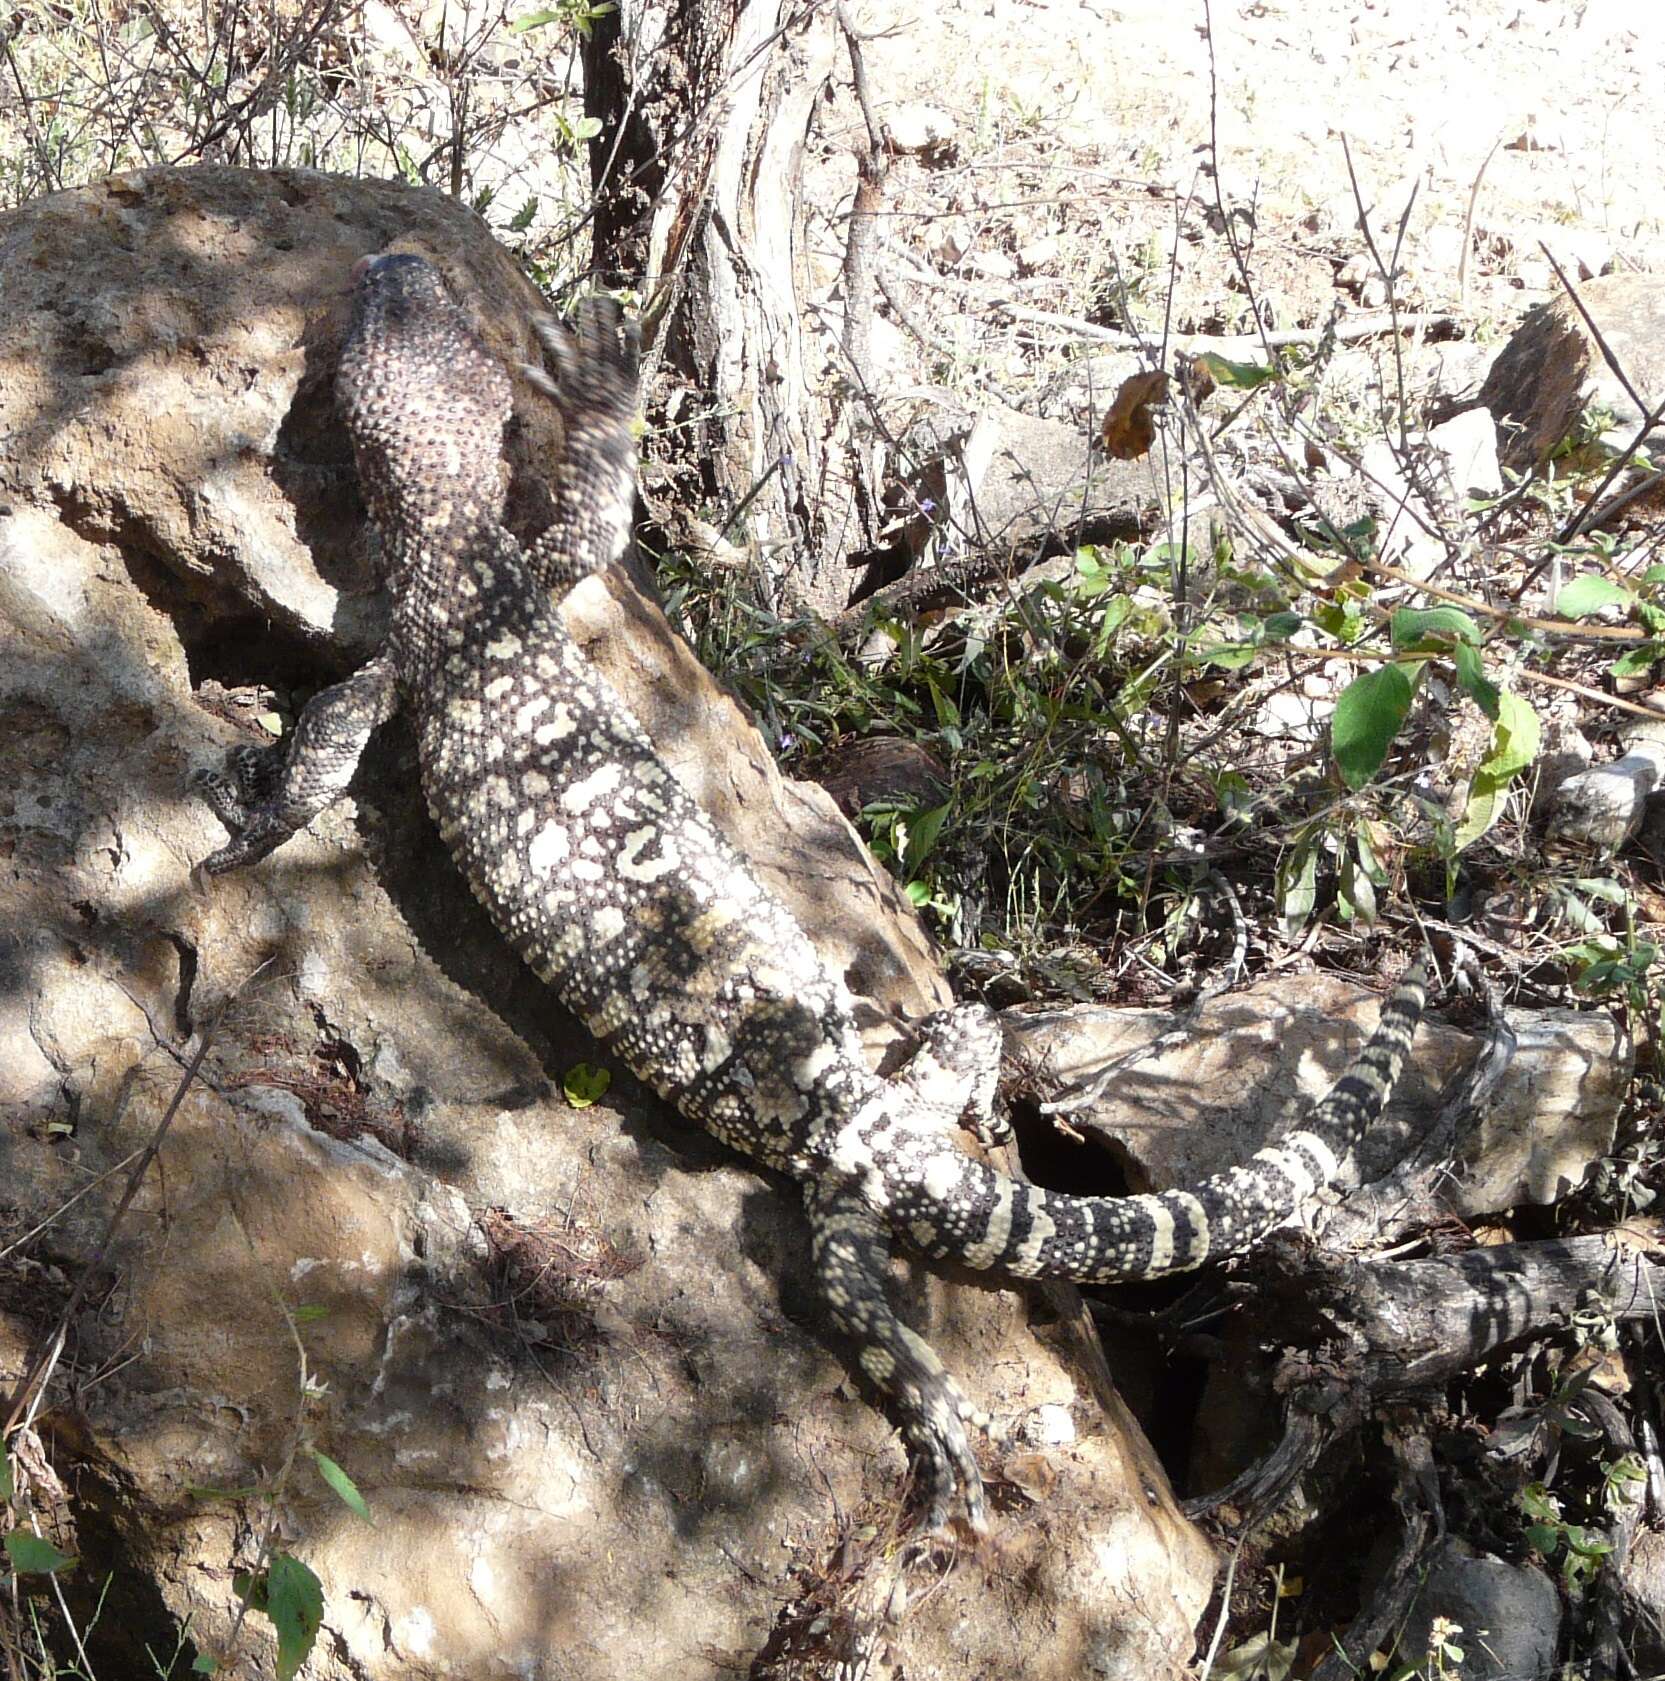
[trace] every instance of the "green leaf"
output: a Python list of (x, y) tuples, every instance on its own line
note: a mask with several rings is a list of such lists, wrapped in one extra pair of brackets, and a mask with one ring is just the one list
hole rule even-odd
[(1365, 514), (1343, 526), (1339, 533), (1349, 553), (1367, 557), (1374, 552), (1374, 543), (1378, 530), (1378, 521), (1374, 514)]
[(579, 1110), (591, 1106), (610, 1088), (611, 1072), (604, 1066), (595, 1066), (581, 1062), (569, 1069), (563, 1079), (563, 1092), (570, 1106)]
[(904, 869), (911, 875), (918, 870), (935, 845), (951, 806), (945, 803), (913, 818), (907, 823), (907, 838), (903, 856)]
[(1281, 861), (1277, 872), (1277, 900), (1280, 922), (1286, 938), (1294, 938), (1300, 933), (1316, 905), (1317, 848), (1306, 842)]
[(1613, 661), (1609, 669), (1613, 676), (1624, 678), (1643, 677), (1647, 675), (1665, 652), (1665, 648), (1659, 642), (1651, 640), (1625, 652)]
[(1115, 569), (1104, 561), (1096, 547), (1088, 545), (1077, 549), (1075, 558), (1076, 592), (1081, 599), (1091, 599), (1112, 587), (1115, 579)]
[(9, 1453), (0, 1452), (0, 1502), (9, 1501), (14, 1493), (14, 1482)]
[(277, 1631), (278, 1645), (276, 1673), (279, 1681), (291, 1681), (308, 1657), (322, 1623), (323, 1595), (319, 1579), (305, 1564), (284, 1552), (273, 1553), (266, 1579), (266, 1611)]
[(1208, 371), (1218, 386), (1235, 389), (1253, 390), (1280, 377), (1278, 370), (1261, 364), (1233, 361), (1213, 352), (1204, 352), (1194, 359)]
[(1283, 611), (1268, 615), (1264, 622), (1264, 632), (1268, 641), (1284, 641), (1295, 635), (1301, 627), (1303, 622), (1301, 615), (1290, 611)]
[(1113, 636), (1131, 617), (1135, 606), (1130, 596), (1119, 592), (1110, 598), (1102, 608), (1099, 625), (1095, 637), (1095, 656), (1102, 658)]
[(1346, 784), (1355, 790), (1364, 786), (1382, 765), (1393, 740), (1408, 713), (1413, 694), (1412, 680), (1403, 666), (1388, 663), (1353, 680), (1338, 699), (1332, 725), (1332, 750)]
[(1459, 642), (1451, 650), (1453, 662), (1460, 685), (1488, 719), (1496, 723), (1499, 717), (1500, 691), (1485, 675), (1481, 656), (1478, 650), (1467, 643)]
[(1344, 643), (1356, 641), (1362, 622), (1362, 614), (1357, 601), (1331, 601), (1320, 602), (1314, 609), (1313, 620), (1322, 630)]
[(199, 1674), (212, 1675), (218, 1673), (218, 1659), (207, 1653), (199, 1653), (192, 1663), (191, 1672)]
[(1378, 825), (1362, 823), (1354, 836), (1354, 847), (1359, 867), (1375, 887), (1387, 887), (1390, 879), (1388, 871), (1379, 859), (1380, 846)]
[(1450, 644), (1479, 644), (1481, 637), (1478, 625), (1469, 615), (1454, 607), (1442, 606), (1428, 609), (1399, 609), (1391, 616), (1391, 637), (1396, 652), (1406, 652), (1425, 648), (1430, 645), (1437, 649)]
[(322, 1477), (348, 1507), (358, 1516), (368, 1522), (372, 1521), (365, 1501), (353, 1481), (337, 1462), (316, 1449), (311, 1449), (311, 1454)]
[(1483, 767), (1501, 776), (1514, 776), (1534, 763), (1541, 741), (1541, 727), (1537, 714), (1529, 704), (1511, 691), (1500, 691), (1499, 718), (1494, 731), (1493, 747)]
[(561, 19), (562, 13), (557, 9), (542, 9), (510, 22), (509, 28), (512, 33), (519, 33), (542, 27)]
[(1463, 813), (1455, 828), (1454, 843), (1458, 851), (1465, 849), (1487, 832), (1500, 815), (1509, 779), (1482, 770), (1476, 772), (1471, 781)]
[(323, 1320), (329, 1316), (330, 1308), (324, 1304), (311, 1303), (298, 1305), (292, 1311), (296, 1324), (308, 1324)]
[(1259, 650), (1258, 644), (1220, 644), (1198, 651), (1199, 658), (1205, 663), (1227, 670), (1238, 670), (1251, 664)]
[(1356, 922), (1365, 927), (1373, 926), (1376, 920), (1377, 904), (1374, 884), (1362, 861), (1351, 848), (1342, 855), (1338, 887), (1338, 910), (1344, 921), (1351, 923)]
[[(1559, 896), (1561, 913), (1565, 921), (1574, 931), (1599, 937), (1604, 935), (1606, 924), (1605, 919), (1595, 912), (1577, 893), (1564, 890)], [(1569, 956), (1577, 956), (1579, 948), (1575, 947), (1569, 952)]]
[(539, 203), (538, 196), (533, 194), (511, 220), (508, 226), (510, 232), (523, 232), (530, 226), (535, 217)]
[(1472, 779), (1463, 817), (1455, 830), (1455, 843), (1459, 851), (1472, 844), (1494, 824), (1502, 809), (1504, 796), (1510, 783), (1536, 759), (1541, 737), (1539, 718), (1529, 704), (1510, 691), (1499, 691), (1499, 707), (1490, 751)]
[(1585, 877), (1575, 879), (1570, 885), (1575, 889), (1617, 907), (1624, 907), (1629, 902), (1629, 894), (1622, 884), (1611, 877)]
[(905, 895), (915, 908), (923, 908), (929, 904), (931, 895), (929, 887), (923, 882), (916, 879), (907, 883), (904, 889)]
[(1598, 574), (1584, 574), (1568, 583), (1557, 597), (1555, 607), (1557, 614), (1565, 618), (1580, 619), (1609, 606), (1630, 607), (1636, 599), (1632, 593)]
[(933, 681), (928, 681), (928, 688), (938, 726), (943, 729), (957, 728), (962, 722), (959, 710), (955, 702)]
[(4, 1547), (14, 1571), (18, 1574), (50, 1574), (73, 1566), (77, 1561), (76, 1556), (64, 1553), (49, 1542), (27, 1530), (18, 1529), (7, 1533), (4, 1538)]

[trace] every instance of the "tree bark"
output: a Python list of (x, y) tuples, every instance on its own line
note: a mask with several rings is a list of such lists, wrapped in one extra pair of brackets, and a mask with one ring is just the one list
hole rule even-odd
[(850, 383), (812, 333), (821, 296), (807, 263), (802, 185), (806, 141), (815, 131), (818, 104), (841, 59), (839, 31), (826, 10), (769, 0), (622, 0), (617, 12), (598, 19), (585, 52), (586, 110), (604, 125), (592, 147), (594, 264), (598, 273), (641, 288), (646, 372), (660, 394), (672, 390), (678, 500), (712, 507), (727, 539), (754, 551), (761, 593), (773, 609), (837, 612), (849, 592), (843, 554), (861, 543), (866, 525), (857, 492), (857, 439)]

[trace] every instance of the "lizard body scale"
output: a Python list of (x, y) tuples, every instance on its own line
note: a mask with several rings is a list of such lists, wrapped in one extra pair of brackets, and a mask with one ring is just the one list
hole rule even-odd
[(664, 767), (638, 722), (565, 633), (554, 604), (574, 582), (619, 558), (629, 538), (634, 490), (635, 347), (613, 304), (592, 300), (574, 340), (548, 332), (565, 432), (550, 528), (523, 549), (502, 526), (499, 461), (510, 383), (423, 259), (395, 254), (361, 261), (337, 388), (394, 608), (388, 640), (371, 662), (306, 706), (286, 749), (234, 752), (225, 773), (199, 772), (196, 785), (233, 836), (204, 866), (212, 874), (257, 861), (343, 793), (370, 732), (401, 706), (414, 717), (426, 803), (470, 887), (515, 949), (604, 1044), (679, 1111), (729, 1146), (800, 1182), (811, 1224), (816, 1275), (834, 1323), (853, 1340), (862, 1370), (891, 1400), (920, 1472), (930, 1528), (944, 1526), (956, 1504), (980, 1528), (985, 1504), (967, 1424), (987, 1428), (929, 1347), (889, 1307), (885, 1278), (893, 1239), (929, 1256), (1020, 1278), (1064, 1277), (1085, 1283), (1155, 1277), (1245, 1249), (1323, 1186), (1354, 1183), (1353, 1150), (1398, 1077), (1425, 997), (1420, 970), (1395, 990), (1362, 1054), (1300, 1127), (1247, 1163), (1181, 1191), (1113, 1199), (1074, 1197), (1030, 1186), (970, 1156), (956, 1135), (960, 1123), (991, 1137), (999, 1029), (978, 1005), (941, 1013), (920, 1024), (920, 1050), (900, 1075), (882, 1081), (864, 1063), (850, 997), (798, 925)]

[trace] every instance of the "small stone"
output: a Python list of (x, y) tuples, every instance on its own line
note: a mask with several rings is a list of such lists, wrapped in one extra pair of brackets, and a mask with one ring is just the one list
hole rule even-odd
[(1026, 274), (1035, 274), (1056, 264), (1061, 249), (1059, 239), (1054, 235), (1046, 235), (1029, 242), (1020, 249), (1017, 255), (1018, 266)]
[(1496, 426), (1488, 409), (1476, 407), (1430, 430), (1429, 439), (1448, 458), (1452, 485), (1458, 495), (1493, 496), (1502, 490), (1502, 479), (1498, 459)]
[(1441, 275), (1454, 277), (1461, 263), (1464, 246), (1464, 228), (1456, 223), (1441, 223), (1424, 230), (1421, 243), (1425, 271)]
[(1038, 1446), (1063, 1446), (1075, 1441), (1077, 1433), (1073, 1417), (1068, 1406), (1056, 1403), (1048, 1403), (1037, 1407), (1029, 1420), (1028, 1431), (1031, 1440)]
[(946, 150), (951, 145), (954, 135), (953, 118), (939, 107), (922, 103), (908, 103), (895, 108), (885, 117), (884, 128), (891, 151), (903, 154), (914, 155)]
[(1331, 709), (1329, 705), (1317, 705), (1311, 698), (1281, 688), (1269, 696), (1256, 713), (1253, 724), (1254, 733), (1268, 739), (1290, 739), (1309, 742), (1317, 740), (1322, 731), (1324, 715)]
[(1530, 259), (1516, 263), (1513, 279), (1516, 285), (1523, 290), (1536, 293), (1549, 293), (1555, 286), (1553, 271), (1547, 261)]
[(971, 272), (985, 279), (999, 281), (1016, 278), (1017, 266), (1013, 259), (1000, 252), (981, 252), (970, 255), (965, 265)]

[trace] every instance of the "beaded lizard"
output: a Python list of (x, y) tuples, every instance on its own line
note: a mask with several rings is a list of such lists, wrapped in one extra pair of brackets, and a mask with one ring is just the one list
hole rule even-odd
[(1352, 1151), (1400, 1073), (1425, 997), (1419, 968), (1388, 999), (1373, 1038), (1303, 1125), (1246, 1163), (1184, 1190), (1115, 1199), (1070, 1196), (1034, 1187), (972, 1157), (955, 1135), (962, 1122), (987, 1142), (1005, 1134), (992, 1112), (1001, 1038), (991, 1014), (974, 1004), (926, 1018), (913, 1060), (889, 1081), (868, 1071), (844, 981), (829, 972), (803, 931), (674, 779), (621, 699), (590, 667), (561, 625), (553, 604), (579, 579), (619, 559), (629, 539), (634, 491), (635, 339), (611, 301), (591, 301), (572, 340), (550, 322), (539, 328), (559, 380), (539, 379), (559, 403), (566, 433), (550, 528), (524, 548), (501, 526), (500, 447), (511, 404), (509, 381), (425, 260), (397, 253), (362, 260), (336, 385), (392, 600), (391, 632), (375, 658), (305, 706), (286, 749), (242, 750), (194, 783), (234, 837), (202, 866), (213, 874), (257, 861), (343, 793), (371, 732), (402, 705), (415, 719), (425, 800), (465, 878), (504, 936), (571, 1010), (663, 1098), (729, 1146), (800, 1182), (811, 1226), (814, 1267), (831, 1318), (855, 1343), (861, 1369), (890, 1400), (915, 1457), (932, 1531), (959, 1513), (977, 1530), (985, 1524), (982, 1485), (967, 1426), (989, 1429), (925, 1342), (888, 1305), (885, 1280), (893, 1239), (935, 1258), (1018, 1277), (1100, 1282), (1159, 1276), (1245, 1249), (1322, 1187), (1357, 1183)]

